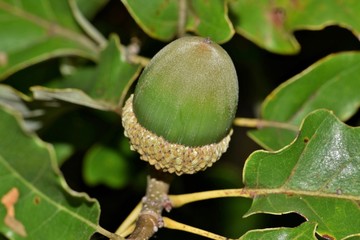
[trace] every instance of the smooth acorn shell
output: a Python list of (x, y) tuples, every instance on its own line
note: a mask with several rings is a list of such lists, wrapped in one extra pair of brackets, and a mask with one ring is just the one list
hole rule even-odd
[(134, 113), (140, 125), (171, 143), (181, 144), (187, 146), (201, 146), (218, 142), (228, 135), (236, 112), (238, 99), (238, 81), (235, 69), (231, 59), (224, 49), (217, 44), (207, 39), (199, 37), (184, 37), (174, 41), (166, 46), (155, 55), (146, 67), (140, 77), (135, 90), (133, 102)]

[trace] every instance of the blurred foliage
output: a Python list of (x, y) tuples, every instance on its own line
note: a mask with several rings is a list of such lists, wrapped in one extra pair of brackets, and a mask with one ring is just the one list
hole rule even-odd
[[(183, 32), (208, 37), (222, 44), (234, 61), (238, 74), (240, 86), (238, 116), (256, 118), (291, 125), (292, 129), (268, 127), (250, 131), (236, 127), (230, 147), (219, 162), (205, 172), (176, 178), (170, 192), (176, 194), (226, 188), (242, 188), (281, 189), (311, 192), (311, 197), (296, 192), (295, 196), (268, 193), (254, 201), (241, 198), (211, 200), (192, 204), (174, 210), (169, 214), (173, 219), (229, 237), (244, 239), (276, 239), (280, 235), (290, 239), (304, 235), (302, 239), (315, 239), (314, 230), (325, 237), (334, 236), (340, 239), (352, 234), (359, 236), (358, 226), (360, 197), (359, 144), (358, 128), (346, 127), (340, 120), (356, 127), (360, 124), (358, 110), (360, 103), (358, 71), (359, 65), (359, 1), (311, 0), (302, 1), (196, 0), (192, 1), (166, 0), (100, 0), (38, 1), (34, 0), (0, 1), (0, 138), (0, 199), (15, 187), (20, 191), (15, 214), (25, 227), (30, 239), (87, 239), (94, 231), (98, 223), (107, 230), (114, 231), (144, 194), (148, 164), (139, 160), (136, 153), (129, 151), (127, 140), (123, 135), (119, 114), (123, 102), (144, 65), (144, 59), (132, 58), (138, 56), (150, 58), (167, 43)], [(14, 228), (2, 222), (7, 213), (4, 205), (0, 203), (0, 239), (21, 239)], [(190, 234), (163, 229), (155, 235), (160, 239), (204, 239)], [(292, 171), (294, 180), (285, 184), (279, 180), (287, 178)], [(314, 189), (321, 181), (328, 183), (327, 188)], [(304, 202), (317, 211), (311, 213), (303, 206)], [(50, 230), (32, 231), (37, 226), (45, 226)], [(299, 215), (292, 212), (300, 213), (311, 221), (307, 222)], [(262, 147), (270, 151), (252, 152)], [(95, 200), (76, 192), (86, 192)], [(328, 159), (329, 162), (317, 162), (316, 159)], [(282, 215), (255, 214), (262, 212)], [(66, 227), (72, 225), (74, 229), (62, 230)], [(324, 225), (321, 218), (331, 222)], [(78, 20), (82, 13), (85, 21)], [(71, 235), (72, 231), (84, 235)], [(340, 221), (344, 227), (337, 228)], [(267, 230), (253, 230), (272, 227)], [(305, 146), (311, 149), (301, 150)]]

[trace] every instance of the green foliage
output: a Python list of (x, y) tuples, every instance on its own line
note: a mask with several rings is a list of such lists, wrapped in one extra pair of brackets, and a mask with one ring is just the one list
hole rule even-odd
[(292, 34), (293, 30), (306, 29), (320, 29), (330, 25), (337, 24), (350, 29), (356, 35), (360, 32), (359, 18), (357, 11), (360, 7), (359, 2), (354, 0), (345, 2), (308, 0), (302, 1), (282, 1), (284, 0), (268, 1), (235, 0), (230, 2), (230, 11), (235, 17), (234, 25), (237, 32), (245, 36), (256, 43), (260, 46), (277, 53), (288, 54), (296, 53), (300, 50), (300, 46), (296, 39)]
[(274, 229), (256, 230), (250, 231), (240, 238), (240, 240), (249, 240), (282, 239), (295, 239), (312, 240), (316, 239), (315, 234), (314, 235), (315, 231), (316, 224), (311, 222), (306, 222), (301, 225), (297, 227), (293, 228), (280, 228)]
[[(299, 126), (302, 120), (306, 115), (315, 110), (321, 108), (331, 109), (341, 120), (347, 120), (356, 113), (360, 104), (360, 95), (358, 91), (360, 88), (359, 64), (360, 60), (360, 53), (352, 52), (332, 55), (311, 66), (305, 71), (288, 80), (273, 91), (264, 101), (262, 107), (262, 118), (268, 120), (281, 122), (296, 126)], [(296, 132), (287, 129), (271, 128), (267, 128), (249, 132), (250, 136), (258, 143), (267, 149), (274, 150), (279, 149), (289, 144), (296, 136)]]
[[(122, 158), (116, 151), (109, 149), (105, 147), (98, 146), (94, 146), (88, 153), (86, 159), (84, 163), (84, 174), (86, 182), (91, 185), (96, 185), (100, 183), (106, 184), (112, 187), (123, 187), (126, 183), (129, 176), (126, 167), (126, 159)], [(101, 159), (101, 161), (98, 160)]]
[(293, 143), (278, 152), (257, 151), (250, 156), (245, 165), (244, 172), (244, 180), (245, 186), (251, 189), (261, 189), (261, 194), (255, 198), (252, 206), (247, 215), (259, 212), (278, 214), (289, 212), (297, 212), (310, 221), (318, 223), (317, 231), (322, 235), (334, 236), (338, 240), (357, 233), (360, 228), (360, 221), (353, 221), (360, 218), (360, 210), (358, 204), (360, 197), (360, 147), (359, 143), (360, 135), (360, 128), (352, 128), (345, 125), (335, 118), (330, 112), (323, 110), (317, 110), (308, 115), (304, 121), (299, 135)]
[(145, 32), (151, 36), (158, 38), (162, 40), (171, 40), (176, 35), (177, 29), (178, 13), (179, 5), (178, 1), (171, 0), (169, 1), (156, 0), (154, 1), (130, 1), (124, 0), (123, 3), (129, 10), (133, 17), (142, 27)]
[(106, 185), (113, 188), (121, 188), (125, 186), (130, 179), (130, 173), (129, 164), (127, 160), (131, 157), (130, 147), (126, 139), (122, 138), (121, 146), (118, 148), (112, 149), (106, 146), (98, 145), (94, 146), (90, 148), (86, 155), (84, 160), (84, 164), (83, 169), (84, 179), (88, 184), (92, 186), (102, 184)]
[[(301, 53), (300, 30), (314, 33), (330, 25), (336, 25), (346, 29), (356, 42), (356, 49), (360, 49), (358, 42), (360, 1), (311, 0), (299, 1), (199, 0), (191, 1), (165, 0), (102, 1), (0, 0), (0, 145), (0, 239), (89, 239), (94, 232), (109, 233), (99, 226), (100, 209), (98, 201), (71, 189), (66, 182), (79, 191), (87, 190), (99, 197), (109, 190), (112, 203), (110, 212), (125, 208), (127, 214), (140, 199), (125, 205), (133, 196), (130, 192), (144, 192), (140, 183), (144, 178), (142, 162), (136, 161), (122, 133), (120, 114), (123, 103), (147, 61), (143, 56), (151, 58), (162, 43), (149, 39), (149, 37), (168, 42), (185, 32), (210, 38), (219, 43), (224, 43), (237, 68), (241, 86), (253, 86), (243, 91), (255, 95), (256, 89), (253, 80), (265, 91), (274, 88), (261, 105), (258, 129), (249, 131), (249, 136), (265, 150), (244, 149), (251, 143), (245, 139), (237, 139), (239, 128), (234, 128), (233, 144), (224, 159), (205, 172), (178, 180), (175, 192), (202, 188), (241, 188), (238, 195), (251, 198), (253, 203), (248, 211), (233, 215), (240, 206), (221, 208), (231, 222), (241, 224), (231, 229), (221, 226), (219, 231), (227, 231), (222, 235), (232, 235), (239, 239), (316, 239), (316, 235), (331, 239), (355, 239), (360, 237), (360, 135), (359, 128), (350, 126), (359, 124), (358, 110), (360, 105), (359, 51), (335, 53), (325, 57), (311, 56), (312, 61), (305, 63), (306, 69), (280, 84), (270, 82), (271, 78), (245, 79), (244, 63), (268, 55)], [(263, 213), (278, 215), (295, 213), (303, 217), (301, 222), (291, 226), (260, 229), (268, 226), (252, 224), (246, 227), (238, 215), (243, 215), (250, 219)], [(212, 221), (211, 217), (219, 206), (204, 211), (207, 217), (190, 212), (192, 222), (205, 223), (215, 228), (223, 224), (221, 220)], [(111, 214), (111, 229), (116, 228), (124, 217)], [(126, 10), (138, 26), (128, 19), (119, 26), (117, 21), (126, 17)], [(112, 6), (119, 6), (121, 11), (114, 15)], [(244, 56), (240, 55), (238, 49), (249, 48)], [(100, 32), (112, 32), (107, 40)], [(252, 110), (258, 104), (249, 97)], [(245, 234), (237, 229), (253, 229)], [(241, 109), (244, 97), (240, 95), (239, 104)], [(110, 201), (105, 201), (101, 208), (105, 209)], [(135, 44), (127, 45), (133, 36)], [(245, 38), (255, 45), (250, 48)], [(121, 198), (117, 202), (113, 199), (120, 194)], [(114, 25), (107, 23), (112, 19), (116, 20)], [(175, 233), (166, 238), (176, 239)], [(312, 39), (314, 53), (316, 39)], [(241, 171), (245, 159), (242, 182)], [(247, 197), (242, 191), (251, 193)]]
[[(189, 15), (186, 21), (187, 29), (203, 36), (208, 36), (218, 42), (224, 42), (230, 39), (234, 35), (235, 31), (249, 39), (260, 46), (270, 51), (283, 54), (292, 54), (300, 51), (300, 46), (296, 39), (292, 34), (293, 30), (304, 29), (320, 29), (330, 25), (337, 24), (350, 29), (355, 35), (359, 34), (360, 28), (360, 20), (357, 11), (360, 7), (359, 2), (355, 0), (340, 3), (336, 1), (327, 2), (314, 0), (296, 1), (285, 1), (281, 0), (271, 1), (234, 0), (224, 1), (217, 0), (215, 1), (197, 0), (195, 1), (189, 1)], [(140, 26), (152, 37), (167, 41), (176, 35), (178, 24), (178, 17), (179, 9), (182, 8), (181, 1), (171, 0), (167, 1), (161, 0), (152, 1), (140, 0), (132, 1), (122, 0), (131, 14)]]
[[(21, 120), (17, 113), (1, 108), (0, 117), (0, 133), (10, 133), (3, 136), (0, 147), (0, 174), (1, 178), (0, 193), (3, 201), (5, 195), (14, 187), (19, 193), (19, 202), (15, 200), (16, 218), (24, 228), (24, 230), (18, 225), (1, 222), (0, 227), (2, 233), (11, 239), (21, 239), (25, 236), (31, 239), (75, 239), (88, 238), (96, 231), (100, 210), (99, 206), (96, 200), (90, 199), (87, 195), (74, 192), (68, 187), (57, 166), (53, 150), (51, 146), (43, 142), (38, 138), (32, 134), (24, 131), (20, 126)], [(5, 211), (3, 205), (0, 212), (0, 218), (4, 221), (6, 215), (10, 215), (9, 210)], [(42, 231), (41, 228), (50, 228), (52, 231)], [(62, 230), (65, 228), (69, 229), (66, 231)]]
[(1, 37), (0, 42), (3, 60), (0, 66), (0, 79), (3, 79), (11, 74), (32, 64), (58, 56), (75, 55), (95, 59), (99, 48), (86, 35), (82, 34), (82, 30), (76, 22), (73, 16), (68, 1), (53, 1), (47, 0), (39, 2), (33, 1), (22, 1), (18, 2), (8, 1), (0, 1), (0, 14), (2, 21), (2, 26), (0, 30)]

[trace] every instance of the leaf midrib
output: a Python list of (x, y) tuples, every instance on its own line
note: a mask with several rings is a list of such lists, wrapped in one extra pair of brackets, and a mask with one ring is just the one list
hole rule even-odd
[[(315, 191), (308, 191), (296, 189), (278, 188), (247, 188), (242, 191), (246, 191), (247, 192), (254, 197), (261, 196), (265, 196), (271, 194), (283, 194), (291, 196), (303, 196), (316, 197), (327, 198), (344, 200), (348, 200), (356, 202), (360, 202), (360, 196), (345, 194), (330, 193)], [(240, 191), (243, 189), (236, 189), (238, 190), (236, 191)]]

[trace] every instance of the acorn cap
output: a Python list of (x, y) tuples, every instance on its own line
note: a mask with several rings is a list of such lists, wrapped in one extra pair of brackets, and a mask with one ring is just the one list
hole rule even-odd
[(229, 132), (237, 109), (238, 93), (238, 82), (235, 68), (230, 57), (219, 45), (201, 37), (183, 37), (170, 43), (157, 53), (146, 67), (140, 77), (134, 93), (134, 111), (139, 123), (148, 130), (166, 139), (168, 142), (182, 144), (186, 146), (200, 146), (220, 142)]

